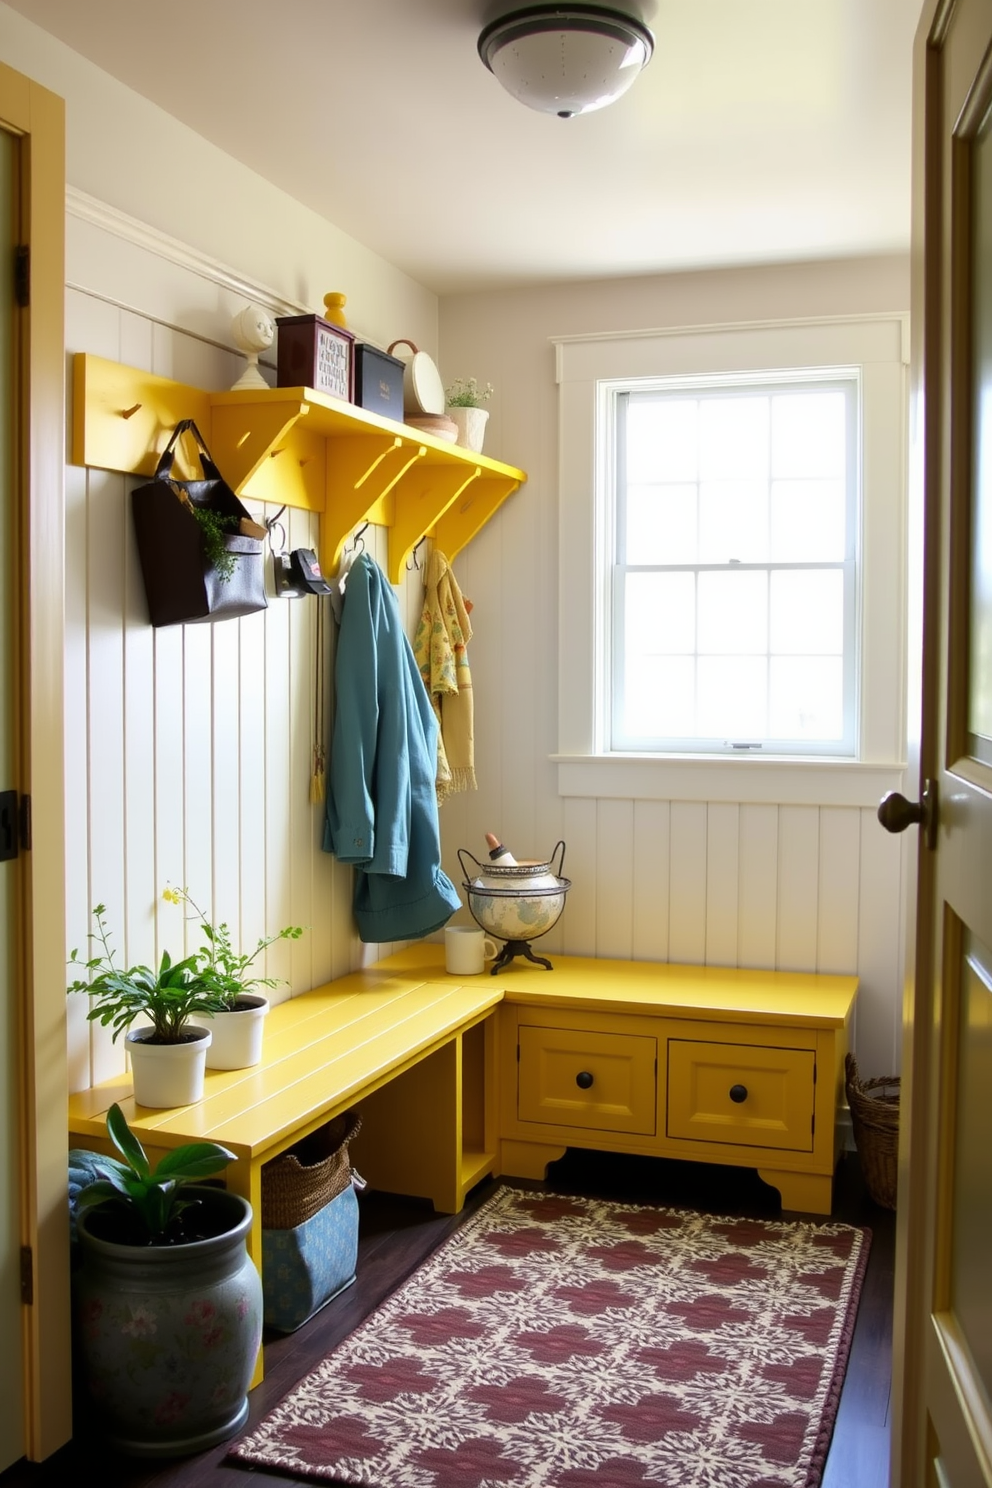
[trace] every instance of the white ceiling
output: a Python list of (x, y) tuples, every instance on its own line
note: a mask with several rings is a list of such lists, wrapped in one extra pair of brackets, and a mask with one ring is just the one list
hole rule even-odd
[[(640, 9), (656, 34), (655, 58), (625, 97), (602, 111), (566, 121), (537, 114), (509, 98), (479, 60), (475, 44), (481, 25), (503, 6), (475, 0), (170, 0), (6, 0), (15, 9), (439, 294), (538, 282), (903, 251), (909, 242), (911, 50), (921, 0), (655, 0)], [(612, 0), (631, 11), (637, 0)]]

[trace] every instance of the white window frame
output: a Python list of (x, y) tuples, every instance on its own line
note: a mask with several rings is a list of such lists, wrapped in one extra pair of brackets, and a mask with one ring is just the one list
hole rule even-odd
[[(613, 440), (619, 429), (620, 403), (630, 395), (659, 393), (740, 395), (749, 391), (782, 393), (802, 387), (839, 388), (845, 397), (848, 446), (845, 479), (847, 554), (831, 565), (844, 575), (844, 735), (834, 743), (821, 748), (802, 740), (780, 741), (787, 746), (779, 751), (756, 744), (753, 752), (790, 758), (820, 756), (856, 758), (858, 645), (861, 578), (860, 534), (861, 530), (860, 453), (861, 397), (859, 368), (834, 367), (773, 374), (763, 373), (605, 381), (598, 385), (599, 406), (597, 418), (607, 440)], [(622, 574), (638, 567), (637, 561), (624, 562), (617, 550), (621, 525), (620, 452), (616, 449), (612, 456), (609, 486), (602, 496), (612, 509), (607, 530), (612, 539), (609, 560), (611, 593), (610, 616), (604, 631), (604, 661), (607, 673), (603, 738), (606, 753), (631, 752), (632, 745), (614, 741), (623, 685), (624, 611)], [(734, 741), (685, 741), (680, 750), (672, 740), (663, 740), (645, 745), (645, 750), (663, 756), (687, 752), (704, 757), (741, 757), (750, 746)], [(783, 563), (759, 560), (742, 565), (768, 573), (779, 566), (791, 569), (816, 567), (811, 563)], [(696, 563), (677, 567), (697, 573), (705, 568), (727, 566)]]
[[(560, 795), (646, 799), (750, 801), (868, 806), (902, 783), (906, 729), (906, 476), (908, 316), (892, 314), (554, 338), (559, 396), (559, 607), (558, 787)], [(857, 367), (862, 387), (860, 552), (863, 574), (858, 621), (857, 736), (855, 758), (635, 754), (609, 750), (607, 737), (609, 670), (607, 662), (613, 531), (612, 486), (614, 457), (604, 411), (610, 388), (641, 379), (787, 373), (813, 367)]]

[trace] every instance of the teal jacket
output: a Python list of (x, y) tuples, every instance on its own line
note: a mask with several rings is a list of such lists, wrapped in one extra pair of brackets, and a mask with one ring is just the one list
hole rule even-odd
[(331, 752), (324, 850), (355, 866), (354, 914), (362, 942), (375, 942), (420, 938), (441, 927), (461, 904), (456, 889), (440, 867), (440, 846), (435, 781), (438, 725), (402, 624), (396, 598), (389, 581), (368, 554), (357, 557), (348, 575), (335, 664), (335, 716)]

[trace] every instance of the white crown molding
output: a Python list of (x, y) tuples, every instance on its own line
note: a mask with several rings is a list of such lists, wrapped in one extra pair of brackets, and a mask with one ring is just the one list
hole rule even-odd
[(228, 266), (165, 233), (74, 187), (68, 186), (66, 192), (67, 213), (254, 303), (261, 305), (275, 315), (294, 315), (308, 312), (308, 306), (284, 298), (267, 286), (237, 273)]
[(909, 331), (909, 312), (893, 310), (886, 312), (874, 311), (805, 317), (791, 317), (728, 322), (718, 322), (649, 328), (634, 328), (618, 331), (581, 332), (548, 336), (548, 342), (555, 346), (590, 343), (685, 337), (782, 329), (869, 325), (873, 323), (898, 322), (904, 335)]

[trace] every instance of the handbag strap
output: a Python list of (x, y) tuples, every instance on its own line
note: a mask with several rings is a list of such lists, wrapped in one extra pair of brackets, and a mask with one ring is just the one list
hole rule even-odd
[(198, 447), (205, 476), (217, 476), (218, 472), (205, 442), (193, 418), (186, 418), (178, 421), (158, 461), (154, 475), (154, 479), (168, 479), (174, 462), (176, 444), (184, 433), (192, 434)]

